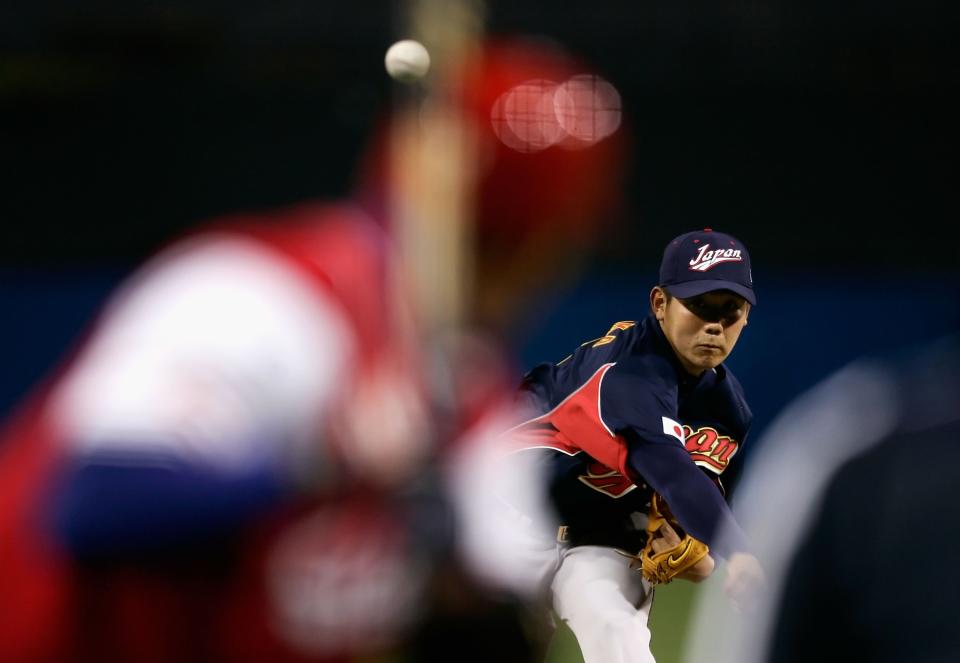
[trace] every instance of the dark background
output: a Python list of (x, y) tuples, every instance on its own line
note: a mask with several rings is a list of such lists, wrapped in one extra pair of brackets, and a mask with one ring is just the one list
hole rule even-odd
[[(858, 354), (887, 354), (959, 327), (956, 221), (957, 76), (951, 59), (959, 22), (940, 2), (706, 1), (497, 1), (488, 3), (489, 31), (544, 35), (575, 51), (620, 90), (632, 140), (626, 211), (617, 237), (605, 242), (585, 280), (536, 306), (514, 339), (523, 363), (560, 358), (580, 341), (601, 335), (613, 320), (641, 317), (662, 247), (671, 236), (705, 225), (741, 236), (751, 249), (760, 301), (732, 363), (753, 401), (760, 429), (791, 396)], [(213, 214), (345, 194), (372, 121), (391, 101), (391, 85), (383, 70), (383, 51), (401, 35), (399, 3), (369, 2), (179, 0), (175, 2), (6, 0), (0, 7), (0, 300), (5, 368), (0, 382), (0, 412), (5, 412), (64, 352), (112, 286), (160, 242)]]

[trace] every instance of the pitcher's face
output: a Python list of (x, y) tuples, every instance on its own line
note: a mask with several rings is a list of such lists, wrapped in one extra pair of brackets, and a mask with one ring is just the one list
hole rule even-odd
[(698, 375), (707, 369), (714, 368), (725, 360), (733, 350), (747, 321), (750, 305), (743, 297), (727, 290), (719, 290), (684, 299), (668, 296), (662, 288), (655, 287), (651, 293), (651, 306), (669, 342), (685, 369), (691, 374)]

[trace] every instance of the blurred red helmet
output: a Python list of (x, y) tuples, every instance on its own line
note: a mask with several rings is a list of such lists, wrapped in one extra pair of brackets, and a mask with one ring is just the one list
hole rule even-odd
[[(618, 91), (588, 66), (552, 42), (515, 38), (485, 40), (446, 80), (441, 73), (431, 83), (430, 96), (460, 111), (458, 119), (470, 144), (472, 182), (467, 182), (468, 215), (472, 224), (472, 265), (476, 275), (473, 307), (478, 316), (499, 324), (524, 296), (571, 270), (575, 258), (586, 254), (609, 222), (620, 217), (626, 140)], [(390, 153), (390, 122), (383, 122), (361, 162), (360, 197), (381, 219), (389, 219)]]
[[(472, 122), (476, 138), (475, 222), (479, 229), (480, 241), (513, 246), (525, 234), (548, 227), (554, 235), (570, 238), (588, 238), (600, 224), (619, 211), (626, 140), (619, 95), (614, 86), (555, 43), (523, 38), (499, 38), (483, 42), (476, 57), (464, 63), (457, 91), (465, 119)], [(359, 183), (361, 196), (385, 209), (385, 186), (388, 181), (388, 122), (382, 123), (361, 162)]]
[(543, 241), (573, 241), (582, 247), (618, 209), (621, 197), (624, 144), (620, 98), (614, 86), (554, 44), (529, 41), (505, 40), (487, 43), (478, 62), (466, 67), (463, 88), (463, 108), (476, 123), (478, 170), (475, 219), (480, 241), (494, 250), (507, 250), (533, 234)]

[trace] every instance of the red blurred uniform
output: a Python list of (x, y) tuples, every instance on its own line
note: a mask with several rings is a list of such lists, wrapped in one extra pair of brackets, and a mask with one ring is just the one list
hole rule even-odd
[[(420, 570), (409, 558), (404, 528), (378, 498), (376, 480), (358, 473), (402, 472), (424, 438), (416, 431), (418, 385), (409, 348), (400, 349), (389, 289), (389, 249), (381, 229), (355, 209), (302, 206), (263, 218), (235, 219), (170, 247), (139, 272), (114, 298), (84, 345), (56, 380), (40, 391), (6, 429), (0, 447), (0, 582), (9, 607), (0, 623), (0, 660), (301, 660), (385, 644), (410, 614), (384, 608), (411, 600)], [(216, 537), (186, 531), (130, 548), (130, 524), (120, 526), (116, 552), (110, 541), (73, 546), (56, 520), (58, 492), (74, 464), (102, 467), (196, 469), (228, 482), (263, 469), (276, 479), (276, 492), (249, 492), (250, 504), (225, 516), (230, 524)], [(365, 450), (354, 419), (389, 415), (392, 420), (379, 423), (376, 450)], [(97, 496), (105, 511), (128, 497), (122, 484), (109, 484), (116, 492)], [(240, 494), (249, 487), (236, 480), (228, 489)]]

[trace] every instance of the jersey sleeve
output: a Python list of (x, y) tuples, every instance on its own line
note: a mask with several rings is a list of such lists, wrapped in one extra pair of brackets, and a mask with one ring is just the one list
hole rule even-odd
[(123, 464), (154, 464), (171, 460), (224, 473), (244, 473), (259, 465), (294, 467), (316, 449), (317, 425), (345, 377), (353, 348), (349, 328), (336, 304), (267, 247), (248, 239), (227, 235), (188, 244), (158, 258), (117, 295), (57, 395), (55, 414), (72, 456), (116, 459)]
[(677, 386), (673, 367), (664, 359), (655, 355), (625, 358), (613, 366), (606, 376), (600, 392), (599, 408), (602, 419), (607, 427), (614, 432), (632, 431), (636, 435), (649, 443), (683, 447), (683, 430), (677, 419)]
[(745, 534), (736, 522), (728, 505), (714, 483), (695, 465), (682, 447), (653, 444), (631, 436), (628, 464), (633, 473), (641, 475), (651, 488), (664, 498), (683, 529), (692, 536), (708, 544), (712, 550), (725, 559), (735, 552), (747, 551), (749, 547)]
[[(722, 495), (710, 479), (695, 465), (685, 447), (682, 427), (677, 421), (677, 388), (672, 366), (659, 357), (647, 356), (618, 363), (607, 375), (601, 393), (600, 409), (603, 417), (612, 430), (626, 438), (627, 452), (620, 471), (635, 481), (644, 481), (664, 498), (685, 531), (707, 544), (723, 557), (747, 548), (747, 542)], [(725, 530), (732, 532), (728, 546), (719, 540), (718, 533)]]

